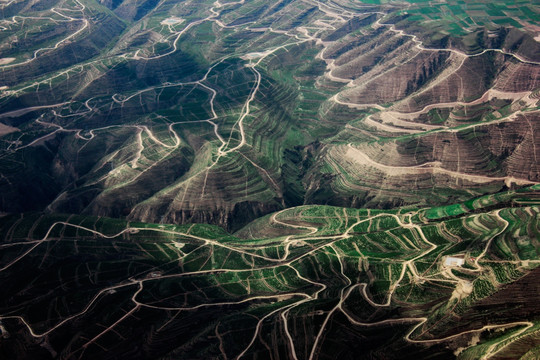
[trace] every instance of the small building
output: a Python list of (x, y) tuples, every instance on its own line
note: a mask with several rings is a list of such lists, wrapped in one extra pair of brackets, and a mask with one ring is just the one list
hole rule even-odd
[(454, 267), (460, 267), (464, 265), (465, 261), (464, 257), (462, 256), (447, 256), (445, 259), (444, 264), (445, 266)]

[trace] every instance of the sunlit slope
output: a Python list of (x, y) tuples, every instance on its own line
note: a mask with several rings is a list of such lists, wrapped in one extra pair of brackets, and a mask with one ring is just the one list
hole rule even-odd
[[(3, 44), (0, 48), (0, 123), (0, 209), (5, 212), (40, 210), (126, 218), (148, 222), (211, 223), (235, 230), (259, 216), (294, 205), (311, 204), (388, 208), (408, 204), (422, 206), (442, 205), (509, 188), (518, 188), (539, 182), (538, 90), (540, 86), (539, 46), (526, 11), (497, 8), (522, 25), (510, 27), (498, 14), (482, 20), (476, 8), (465, 20), (467, 35), (453, 30), (440, 5), (418, 17), (427, 5), (365, 4), (354, 2), (282, 1), (270, 4), (262, 1), (215, 2), (129, 1), (96, 2), (84, 0), (44, 3), (37, 7), (20, 0), (3, 4)], [(439, 25), (428, 31), (434, 20)]]
[[(400, 358), (432, 355), (446, 357), (459, 353), (459, 358), (518, 358), (532, 348), (519, 344), (536, 342), (538, 326), (538, 285), (539, 189), (531, 188), (482, 197), (466, 203), (444, 207), (388, 211), (316, 206), (302, 206), (274, 213), (244, 228), (235, 236), (209, 225), (157, 225), (74, 215), (43, 215), (38, 213), (3, 217), (0, 274), (3, 287), (0, 309), (3, 338), (0, 344), (0, 354), (8, 358), (21, 358), (30, 353), (35, 358), (102, 358), (119, 354), (136, 358), (272, 358)], [(452, 265), (456, 258), (463, 260), (463, 266)]]

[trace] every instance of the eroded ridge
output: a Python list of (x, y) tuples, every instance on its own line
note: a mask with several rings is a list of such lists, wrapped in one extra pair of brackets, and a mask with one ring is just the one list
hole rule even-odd
[[(476, 34), (485, 42), (466, 47), (457, 40), (438, 46), (419, 33), (414, 21), (395, 21), (404, 8), (398, 5), (363, 5), (346, 2), (295, 1), (267, 6), (258, 1), (214, 2), (203, 8), (186, 2), (181, 9), (164, 1), (135, 13), (123, 3), (109, 4), (110, 10), (89, 2), (66, 1), (56, 6), (3, 19), (6, 36), (30, 36), (34, 21), (43, 29), (52, 24), (67, 26), (66, 31), (46, 38), (33, 49), (27, 45), (12, 62), (2, 64), (0, 107), (2, 161), (10, 165), (0, 171), (4, 211), (27, 211), (27, 194), (40, 193), (31, 202), (50, 211), (128, 217), (132, 220), (174, 222), (211, 222), (234, 230), (261, 215), (292, 206), (307, 203), (383, 207), (407, 204), (437, 205), (513, 186), (538, 182), (538, 64), (533, 53), (517, 43), (531, 41), (530, 34), (502, 31)], [(18, 178), (28, 179), (37, 172), (51, 179), (52, 184), (22, 180), (25, 191), (17, 191)], [(45, 145), (51, 153), (36, 164), (22, 165), (25, 159), (39, 154)], [(99, 35), (105, 43), (101, 54), (87, 47)], [(443, 188), (433, 196), (431, 189), (434, 181)], [(129, 23), (118, 23), (109, 10)], [(76, 58), (65, 56), (66, 52), (81, 54)], [(24, 63), (24, 75), (15, 70)], [(358, 176), (366, 172), (374, 176)]]

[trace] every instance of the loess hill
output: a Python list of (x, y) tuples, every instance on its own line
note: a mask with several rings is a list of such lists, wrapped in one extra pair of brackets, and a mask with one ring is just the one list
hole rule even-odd
[(0, 301), (0, 358), (57, 359), (88, 358), (305, 358), (400, 358), (405, 352), (413, 358), (535, 358), (539, 352), (537, 299), (540, 160), (540, 8), (533, 2), (462, 1), (426, 2), (282, 0), (277, 1), (11, 0), (0, 3), (0, 216), (0, 275), (3, 292)]
[[(177, 223), (213, 223), (233, 231), (264, 214), (299, 204), (326, 204), (357, 207), (388, 208), (404, 205), (443, 205), (516, 186), (529, 185), (539, 181), (537, 92), (540, 86), (539, 44), (531, 31), (503, 25), (471, 26), (465, 36), (442, 26), (436, 34), (423, 23), (397, 5), (284, 1), (271, 5), (255, 1), (232, 3), (176, 2), (64, 2), (38, 5), (15, 2), (5, 6), (0, 73), (2, 121), (0, 204), (2, 212), (38, 210), (115, 217), (152, 222)], [(8, 8), (22, 6), (19, 15), (7, 15)]]

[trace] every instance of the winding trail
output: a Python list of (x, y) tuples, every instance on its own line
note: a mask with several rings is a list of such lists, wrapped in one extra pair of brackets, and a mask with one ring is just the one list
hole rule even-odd
[[(133, 276), (117, 284), (100, 289), (88, 302), (82, 310), (60, 320), (49, 328), (41, 332), (36, 332), (24, 317), (9, 314), (0, 315), (0, 319), (15, 319), (21, 322), (28, 330), (31, 336), (38, 338), (44, 337), (65, 324), (82, 316), (102, 297), (121, 288), (135, 287), (131, 300), (133, 307), (109, 326), (87, 341), (76, 352), (83, 351), (128, 318), (134, 315), (141, 307), (165, 311), (192, 311), (207, 307), (239, 304), (262, 300), (293, 301), (267, 313), (258, 320), (251, 340), (235, 359), (241, 359), (254, 344), (261, 331), (264, 321), (274, 316), (283, 324), (284, 333), (291, 358), (298, 359), (295, 347), (294, 338), (288, 325), (288, 317), (293, 309), (310, 302), (317, 301), (327, 288), (326, 284), (304, 277), (295, 265), (305, 258), (322, 251), (335, 258), (339, 264), (341, 282), (338, 302), (326, 314), (323, 322), (312, 344), (309, 359), (314, 360), (323, 341), (327, 326), (335, 313), (340, 312), (354, 325), (369, 327), (396, 324), (417, 323), (405, 336), (405, 340), (412, 343), (434, 344), (444, 342), (458, 337), (491, 329), (525, 326), (512, 335), (512, 340), (517, 338), (534, 325), (530, 322), (518, 321), (504, 324), (488, 325), (478, 329), (469, 330), (443, 338), (424, 340), (411, 338), (417, 329), (429, 320), (425, 317), (409, 317), (390, 319), (371, 323), (358, 321), (344, 308), (344, 303), (355, 289), (360, 289), (362, 295), (369, 304), (375, 308), (390, 307), (395, 291), (408, 273), (416, 280), (438, 281), (459, 283), (459, 281), (440, 278), (425, 277), (417, 272), (415, 262), (425, 257), (439, 247), (427, 238), (420, 224), (414, 223), (412, 219), (417, 213), (412, 211), (404, 214), (380, 213), (353, 220), (344, 208), (342, 215), (335, 213), (340, 220), (339, 228), (344, 229), (340, 234), (317, 236), (321, 228), (280, 220), (279, 216), (287, 212), (301, 210), (287, 209), (274, 214), (270, 219), (272, 224), (307, 231), (303, 234), (289, 235), (282, 241), (285, 251), (284, 255), (272, 257), (245, 250), (243, 245), (238, 246), (199, 236), (184, 232), (161, 228), (151, 228), (128, 226), (119, 232), (109, 235), (87, 227), (63, 221), (58, 221), (51, 225), (42, 239), (1, 245), (0, 248), (25, 245), (29, 248), (2, 267), (0, 272), (7, 270), (27, 256), (43, 243), (51, 241), (62, 241), (62, 238), (51, 238), (52, 231), (58, 227), (70, 227), (84, 231), (91, 235), (106, 239), (113, 239), (124, 235), (145, 232), (155, 232), (195, 241), (202, 246), (220, 247), (243, 256), (265, 260), (267, 264), (244, 269), (233, 269), (219, 268), (172, 274), (154, 273), (147, 269), (138, 276)], [(244, 273), (279, 267), (285, 266), (292, 270), (300, 280), (315, 286), (316, 290), (312, 294), (296, 291), (267, 295), (246, 296), (237, 300), (200, 303), (196, 305), (174, 306), (167, 306), (139, 301), (138, 296), (144, 289), (146, 283), (167, 279), (176, 279), (209, 274), (232, 273)], [(367, 223), (372, 224), (374, 219), (393, 218), (399, 227), (416, 233), (424, 246), (415, 250), (418, 253), (407, 260), (400, 260), (401, 272), (395, 281), (391, 282), (384, 302), (378, 303), (372, 300), (367, 292), (368, 283), (355, 283), (346, 273), (346, 266), (343, 260), (345, 255), (337, 243), (351, 238), (351, 233), (358, 225)], [(488, 214), (501, 220), (504, 225), (491, 235), (482, 252), (475, 261), (476, 271), (483, 270), (479, 262), (485, 257), (493, 239), (508, 230), (509, 222), (501, 217), (500, 210), (496, 210)], [(321, 244), (304, 248), (301, 254), (291, 256), (288, 247), (292, 241), (324, 240)], [(502, 349), (513, 341), (507, 341), (503, 344), (492, 344), (483, 357), (488, 358)], [(172, 263), (178, 259), (171, 258)]]
[[(33, 56), (29, 59), (22, 62), (0, 65), (0, 69), (12, 68), (27, 64), (37, 59), (40, 52), (44, 52), (50, 50), (54, 50), (58, 49), (61, 45), (69, 41), (85, 30), (89, 26), (89, 22), (84, 16), (84, 11), (87, 7), (78, 0), (73, 0), (79, 5), (79, 9), (65, 9), (61, 8), (57, 9), (53, 7), (50, 11), (67, 20), (56, 20), (52, 18), (40, 17), (33, 17), (13, 16), (10, 23), (17, 24), (17, 18), (24, 20), (24, 19), (49, 20), (55, 23), (59, 21), (70, 22), (82, 21), (83, 25), (76, 31), (64, 38), (55, 43), (54, 46), (50, 47), (41, 48), (34, 51)], [(81, 12), (84, 18), (75, 18), (61, 13), (57, 10), (70, 11), (74, 11)]]

